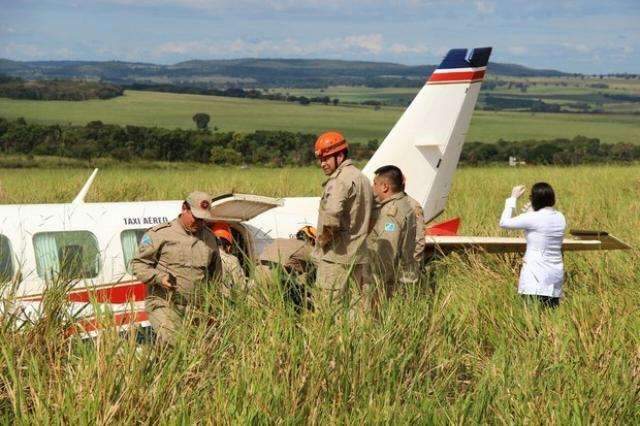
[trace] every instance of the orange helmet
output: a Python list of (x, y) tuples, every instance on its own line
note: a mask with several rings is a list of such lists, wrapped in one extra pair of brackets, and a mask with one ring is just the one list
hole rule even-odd
[(215, 236), (219, 238), (224, 239), (230, 244), (232, 245), (233, 239), (230, 226), (226, 223), (220, 222), (215, 222), (211, 228)]
[(296, 234), (296, 239), (306, 241), (310, 241), (315, 242), (317, 236), (317, 232), (315, 227), (307, 225), (307, 226), (302, 227)]
[(330, 131), (322, 134), (318, 137), (315, 143), (315, 153), (316, 157), (321, 158), (347, 150), (348, 146), (345, 138), (340, 132)]

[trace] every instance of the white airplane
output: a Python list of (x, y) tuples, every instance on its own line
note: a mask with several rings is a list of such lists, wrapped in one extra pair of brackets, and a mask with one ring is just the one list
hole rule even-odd
[[(70, 278), (68, 297), (71, 313), (80, 317), (79, 330), (87, 334), (95, 333), (100, 326), (96, 310), (111, 310), (116, 326), (125, 328), (133, 324), (149, 326), (144, 308), (145, 285), (132, 274), (130, 262), (146, 229), (173, 219), (180, 211), (182, 200), (141, 202), (85, 203), (84, 199), (96, 175), (96, 169), (71, 204), (0, 205), (0, 283), (4, 283), (5, 312), (10, 311), (28, 320), (41, 314), (43, 295), (50, 284), (60, 276)], [(394, 164), (402, 170), (407, 178), (406, 192), (422, 204), (426, 220), (432, 220), (444, 210), (465, 137), (492, 48), (452, 49), (431, 76), (362, 171), (371, 179), (375, 170), (382, 165)], [(238, 243), (250, 262), (259, 261), (265, 248), (278, 238), (293, 238), (300, 227), (317, 224), (318, 197), (301, 197), (277, 199), (252, 195), (228, 194), (212, 199), (213, 215), (231, 224)], [(457, 224), (455, 220), (427, 228), (427, 249), (442, 251), (478, 249), (490, 252), (524, 251), (524, 238), (456, 236)], [(627, 245), (604, 232), (580, 232), (563, 244), (565, 250), (625, 249)]]

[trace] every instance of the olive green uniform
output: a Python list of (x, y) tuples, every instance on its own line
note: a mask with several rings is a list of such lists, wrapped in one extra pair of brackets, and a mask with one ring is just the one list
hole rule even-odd
[(298, 239), (293, 239), (277, 238), (263, 249), (259, 256), (260, 260), (264, 262), (281, 264), (285, 269), (301, 274), (307, 272), (309, 265), (313, 262), (312, 253), (313, 246), (309, 243)]
[(401, 192), (393, 195), (380, 203), (377, 210), (375, 223), (367, 241), (372, 260), (372, 271), (375, 283), (386, 296), (390, 296), (393, 292), (398, 283), (408, 283), (416, 281), (416, 268), (417, 264), (414, 258), (416, 238), (416, 213), (405, 193)]
[(314, 254), (317, 260), (317, 271), (316, 286), (323, 298), (328, 296), (330, 300), (342, 294), (346, 289), (347, 280), (350, 276), (362, 287), (366, 278), (366, 265), (368, 261), (368, 254), (365, 243), (367, 235), (373, 207), (373, 194), (370, 181), (349, 160), (345, 160), (340, 165), (330, 176), (324, 184), (324, 192), (320, 202), (317, 228), (319, 241), (325, 233), (325, 227), (333, 227), (335, 231), (332, 238), (324, 248), (317, 244)]
[(220, 253), (222, 264), (224, 287), (224, 294), (229, 296), (229, 290), (233, 288), (237, 290), (244, 290), (248, 289), (248, 281), (240, 262), (236, 256), (221, 249)]
[(424, 216), (424, 212), (422, 206), (413, 198), (407, 195), (408, 202), (409, 202), (415, 214), (416, 218), (416, 242), (414, 254), (414, 258), (419, 265), (424, 257), (424, 251), (426, 246), (426, 242), (424, 233), (425, 225)]
[[(187, 307), (198, 303), (198, 298), (201, 294), (202, 287), (207, 281), (220, 279), (222, 269), (221, 260), (216, 238), (208, 229), (204, 228), (195, 233), (189, 232), (182, 224), (179, 217), (172, 221), (149, 229), (141, 239), (138, 255), (132, 261), (133, 271), (137, 278), (147, 284), (147, 296), (145, 300), (145, 307), (151, 324), (159, 339), (170, 344), (174, 342)], [(173, 277), (175, 288), (166, 289), (160, 285), (164, 277)]]

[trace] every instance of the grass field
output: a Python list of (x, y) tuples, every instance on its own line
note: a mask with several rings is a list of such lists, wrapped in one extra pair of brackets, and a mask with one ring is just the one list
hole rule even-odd
[[(65, 319), (56, 314), (55, 292), (51, 297), (50, 317), (15, 333), (6, 317), (0, 328), (0, 413), (4, 423), (99, 423), (183, 423), (330, 424), (340, 423), (433, 424), (633, 424), (640, 418), (640, 236), (640, 166), (562, 168), (539, 167), (459, 169), (445, 217), (462, 216), (464, 233), (505, 234), (497, 229), (498, 216), (512, 185), (547, 180), (557, 189), (559, 207), (573, 228), (606, 229), (636, 247), (630, 252), (565, 254), (567, 277), (564, 300), (556, 311), (543, 311), (523, 303), (515, 291), (520, 256), (453, 255), (437, 264), (435, 284), (429, 279), (418, 288), (407, 288), (383, 306), (379, 320), (362, 314), (348, 321), (346, 309), (338, 308), (335, 317), (326, 314), (296, 316), (282, 301), (277, 278), (261, 283), (253, 304), (244, 299), (222, 300), (214, 291), (207, 295), (208, 305), (193, 314), (198, 322), (187, 327), (174, 351), (164, 351), (109, 332), (88, 343), (64, 335)], [(158, 171), (111, 169), (99, 175), (89, 196), (92, 201), (175, 199), (196, 187), (216, 194), (232, 190), (276, 196), (318, 195), (323, 177), (317, 168), (279, 169), (242, 169), (203, 167), (188, 170)], [(0, 203), (69, 201), (89, 174), (86, 170), (0, 170)]]
[[(23, 117), (30, 121), (44, 123), (70, 123), (83, 125), (92, 120), (100, 120), (106, 123), (167, 127), (196, 128), (191, 117), (197, 112), (206, 112), (212, 116), (211, 125), (215, 125), (224, 131), (282, 130), (319, 133), (327, 129), (340, 129), (352, 141), (361, 142), (376, 138), (382, 140), (402, 113), (403, 107), (383, 107), (379, 112), (370, 107), (354, 106), (325, 106), (317, 105), (303, 106), (292, 103), (222, 97), (127, 91), (125, 96), (106, 101), (96, 100), (81, 102), (11, 100), (0, 97), (0, 117), (12, 118)], [(633, 115), (553, 114), (475, 111), (466, 141), (492, 142), (502, 139), (511, 140), (569, 138), (579, 135), (599, 138), (604, 142), (614, 143), (619, 142), (640, 143), (640, 119)]]
[[(580, 104), (609, 113), (627, 113), (640, 112), (640, 80), (636, 79), (580, 77), (500, 77), (490, 76), (480, 95), (480, 103), (485, 105), (487, 96), (524, 100), (541, 100), (547, 103), (559, 104), (566, 110), (575, 111)], [(378, 101), (388, 105), (404, 106), (408, 104), (417, 92), (417, 88), (373, 88), (362, 86), (335, 86), (321, 89), (297, 89), (285, 88), (271, 89), (272, 92), (285, 93), (298, 96), (317, 97), (328, 96), (332, 99), (337, 98), (342, 102), (360, 103), (364, 101)], [(503, 83), (492, 88), (487, 86), (493, 83)], [(615, 99), (621, 94), (627, 100)], [(520, 90), (524, 84), (526, 91)]]

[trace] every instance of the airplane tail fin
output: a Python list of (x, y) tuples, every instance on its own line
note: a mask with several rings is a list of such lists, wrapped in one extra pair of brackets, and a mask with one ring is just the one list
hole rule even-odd
[(478, 96), (492, 48), (454, 49), (449, 51), (440, 65), (434, 72), (392, 129), (362, 171), (372, 180), (376, 168), (386, 165), (395, 165), (401, 169), (406, 179), (406, 192), (423, 206), (426, 220), (431, 220), (444, 210), (470, 121)]

